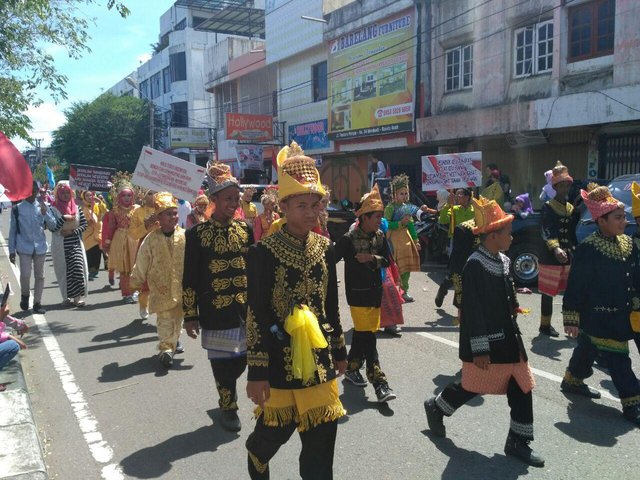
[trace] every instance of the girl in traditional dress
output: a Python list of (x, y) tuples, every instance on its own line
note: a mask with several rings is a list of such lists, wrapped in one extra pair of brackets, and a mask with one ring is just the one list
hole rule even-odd
[(209, 201), (206, 195), (202, 194), (197, 197), (195, 201), (195, 206), (187, 216), (185, 228), (188, 229), (198, 224), (203, 223), (207, 221), (206, 211), (209, 204)]
[(55, 273), (64, 304), (72, 302), (76, 306), (81, 307), (85, 305), (83, 298), (87, 296), (87, 287), (88, 277), (87, 260), (82, 240), (82, 236), (87, 227), (87, 223), (82, 210), (77, 207), (68, 181), (59, 181), (54, 191), (54, 200), (45, 219), (46, 227), (53, 232), (51, 249)]
[(101, 240), (102, 218), (103, 214), (98, 203), (96, 203), (93, 191), (84, 191), (80, 193), (80, 197), (82, 204), (82, 211), (87, 222), (87, 228), (83, 234), (83, 242), (86, 253), (89, 275), (89, 280), (93, 280), (97, 277), (99, 272), (102, 253), (100, 248)]
[(104, 251), (109, 255), (109, 268), (120, 273), (120, 287), (122, 296), (125, 303), (135, 303), (129, 285), (129, 276), (133, 267), (137, 250), (137, 240), (128, 234), (132, 214), (138, 206), (134, 204), (134, 190), (129, 182), (121, 182), (117, 189), (117, 197), (116, 204), (112, 209), (103, 230)]
[(273, 222), (281, 218), (275, 210), (278, 199), (277, 195), (277, 191), (273, 189), (268, 189), (261, 197), (261, 202), (264, 208), (263, 214), (258, 215), (256, 219), (254, 227), (254, 237), (255, 241), (259, 241), (266, 236)]
[(409, 303), (415, 300), (408, 294), (410, 272), (420, 272), (420, 259), (418, 251), (420, 247), (412, 218), (419, 210), (426, 211), (429, 209), (425, 204), (420, 207), (409, 203), (409, 177), (405, 174), (401, 174), (394, 177), (391, 181), (391, 188), (393, 201), (386, 206), (384, 213), (389, 225), (387, 237), (391, 247), (394, 260), (398, 267), (401, 281), (401, 287), (404, 292), (401, 296), (405, 302)]

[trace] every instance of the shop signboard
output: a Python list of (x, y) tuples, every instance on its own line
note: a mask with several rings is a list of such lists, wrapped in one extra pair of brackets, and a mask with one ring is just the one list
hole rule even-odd
[(408, 9), (359, 28), (329, 42), (328, 63), (328, 135), (330, 140), (342, 140), (366, 136), (390, 134), (414, 130), (416, 49), (415, 9)]
[(209, 129), (204, 128), (176, 127), (170, 127), (170, 148), (188, 148), (198, 150), (207, 150), (211, 148)]
[(255, 142), (269, 141), (273, 139), (273, 118), (269, 115), (259, 115), (235, 113), (226, 113), (226, 125), (225, 132), (227, 140), (233, 140)]
[(290, 141), (296, 141), (305, 152), (311, 150), (322, 149), (326, 149), (330, 147), (330, 142), (327, 135), (327, 127), (328, 123), (326, 119), (306, 123), (290, 125), (288, 128)]

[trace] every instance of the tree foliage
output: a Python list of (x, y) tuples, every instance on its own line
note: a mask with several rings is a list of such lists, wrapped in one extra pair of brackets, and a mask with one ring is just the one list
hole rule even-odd
[(130, 96), (116, 96), (107, 93), (102, 95), (92, 102), (84, 102), (74, 103), (71, 108), (65, 111), (66, 123), (53, 133), (52, 149), (60, 160), (67, 163), (102, 166), (129, 171), (134, 171), (142, 146), (149, 143), (149, 102)]
[[(86, 45), (89, 39), (88, 28), (96, 21), (86, 17), (79, 9), (85, 5), (105, 3), (98, 0), (1, 0), (0, 5), (0, 129), (9, 137), (20, 137), (26, 140), (30, 140), (28, 132), (32, 125), (25, 113), (30, 106), (37, 106), (43, 102), (36, 90), (41, 87), (56, 101), (68, 98), (65, 89), (68, 78), (57, 71), (53, 58), (47, 49), (53, 46), (63, 47), (71, 58), (79, 58), (90, 50)], [(130, 12), (122, 2), (115, 0), (107, 0), (106, 5), (108, 9), (114, 9), (125, 18)]]

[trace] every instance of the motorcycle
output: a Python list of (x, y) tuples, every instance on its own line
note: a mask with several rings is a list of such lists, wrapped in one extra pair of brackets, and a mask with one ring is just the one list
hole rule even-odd
[(439, 223), (437, 215), (424, 212), (419, 212), (417, 221), (414, 224), (421, 247), (420, 256), (421, 265), (427, 262), (435, 262), (439, 264), (447, 264), (449, 259), (447, 251), (449, 243), (448, 230), (447, 226)]

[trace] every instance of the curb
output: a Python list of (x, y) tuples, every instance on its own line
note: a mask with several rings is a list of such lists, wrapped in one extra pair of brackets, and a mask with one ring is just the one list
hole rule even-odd
[(14, 358), (7, 366), (0, 371), (0, 383), (7, 384), (5, 392), (0, 392), (0, 443), (3, 447), (0, 453), (0, 479), (25, 480), (45, 480), (49, 478), (47, 473), (42, 449), (22, 368), (18, 358)]

